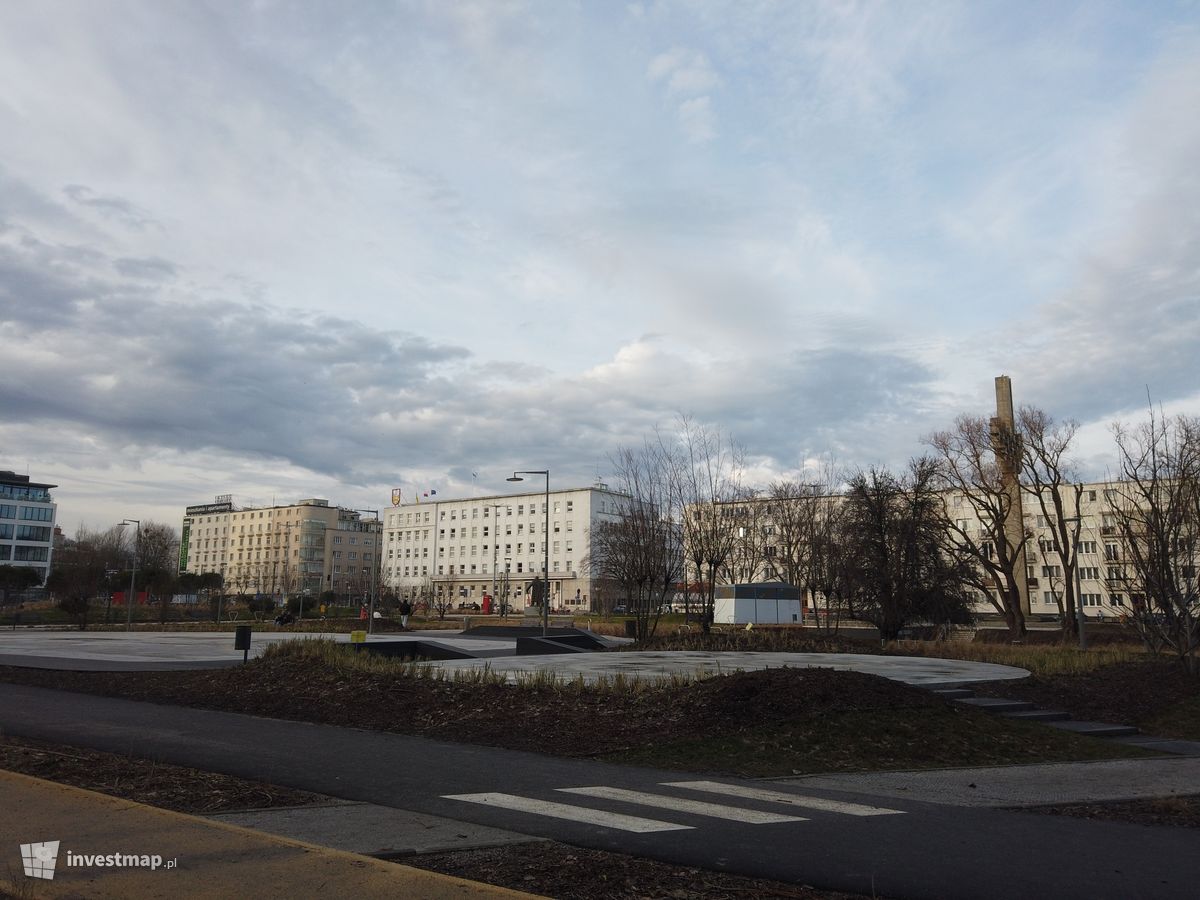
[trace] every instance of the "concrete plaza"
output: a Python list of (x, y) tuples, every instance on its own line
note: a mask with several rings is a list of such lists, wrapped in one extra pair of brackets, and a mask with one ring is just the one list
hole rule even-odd
[[(589, 682), (618, 675), (646, 679), (706, 675), (789, 666), (814, 666), (860, 671), (915, 685), (976, 682), (1027, 677), (1025, 669), (969, 661), (860, 654), (814, 654), (771, 652), (646, 651), (577, 653), (515, 656), (516, 638), (468, 636), (452, 631), (419, 631), (410, 633), (369, 636), (370, 641), (418, 640), (442, 645), (485, 658), (438, 661), (429, 664), (451, 671), (488, 668), (514, 680), (543, 671), (568, 680), (579, 678)], [(139, 671), (211, 668), (235, 665), (243, 659), (230, 632), (100, 632), (27, 630), (0, 633), (0, 665), (72, 670), (111, 671)], [(350, 640), (347, 634), (276, 632), (260, 632), (253, 635), (251, 655), (256, 657), (273, 642), (321, 638), (344, 643)]]

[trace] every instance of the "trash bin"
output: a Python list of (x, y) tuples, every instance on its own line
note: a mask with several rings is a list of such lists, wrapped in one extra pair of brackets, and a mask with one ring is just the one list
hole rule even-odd
[(627, 637), (636, 638), (637, 636), (637, 621), (633, 619), (625, 620), (625, 633)]
[(251, 646), (251, 625), (239, 625), (235, 627), (235, 650), (242, 650), (244, 655), (243, 660), (244, 663), (248, 661), (248, 653)]

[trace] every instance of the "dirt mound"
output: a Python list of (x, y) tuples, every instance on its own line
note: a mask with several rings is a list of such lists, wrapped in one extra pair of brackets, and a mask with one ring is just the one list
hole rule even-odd
[(740, 672), (703, 681), (684, 690), (678, 700), (685, 708), (688, 716), (707, 727), (729, 727), (736, 724), (760, 724), (766, 721), (781, 722), (844, 712), (888, 708), (923, 708), (944, 704), (942, 700), (921, 689), (870, 674), (821, 668), (797, 668), (788, 667), (749, 672)]

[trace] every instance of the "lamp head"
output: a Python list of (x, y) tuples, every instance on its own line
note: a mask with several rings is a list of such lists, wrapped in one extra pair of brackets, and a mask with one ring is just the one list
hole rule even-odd
[(520, 482), (526, 480), (522, 477), (515, 474), (514, 475), (506, 479), (509, 482)]

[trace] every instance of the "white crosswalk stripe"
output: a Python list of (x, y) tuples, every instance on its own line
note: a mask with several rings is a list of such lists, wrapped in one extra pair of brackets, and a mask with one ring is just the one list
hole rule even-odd
[(788, 822), (807, 821), (800, 817), (740, 808), (663, 795), (603, 786), (559, 788), (560, 792), (618, 801), (750, 824), (766, 824)]
[(663, 786), (687, 789), (743, 798), (788, 804), (809, 809), (855, 816), (870, 816), (904, 814), (902, 810), (851, 803), (785, 792), (707, 781), (663, 782)]
[[(646, 833), (691, 830), (694, 826), (499, 792), (484, 792), (471, 794), (443, 795), (443, 799), (459, 801), (638, 833)], [(561, 793), (631, 804), (754, 825), (810, 821), (804, 817), (764, 811), (670, 795), (605, 786), (555, 788)], [(791, 807), (852, 816), (872, 816), (904, 814), (903, 810), (853, 803), (762, 788), (702, 780), (660, 783), (662, 787), (786, 805)]]
[(691, 830), (690, 826), (541, 800), (502, 793), (443, 795), (443, 799), (462, 801), (601, 826), (637, 833), (648, 833), (683, 830)]

